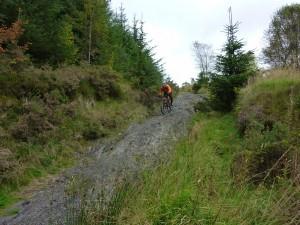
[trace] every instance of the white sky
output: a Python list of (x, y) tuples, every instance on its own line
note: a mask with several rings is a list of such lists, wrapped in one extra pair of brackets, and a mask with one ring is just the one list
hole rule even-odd
[(228, 9), (231, 5), (233, 12), (233, 20), (241, 22), (238, 37), (242, 39), (246, 43), (245, 50), (254, 50), (258, 57), (264, 44), (264, 33), (268, 27), (273, 14), (282, 6), (293, 3), (300, 2), (296, 0), (112, 0), (112, 8), (117, 9), (122, 3), (130, 23), (134, 16), (144, 19), (145, 25), (145, 31), (152, 46), (156, 46), (155, 52), (158, 58), (163, 58), (164, 65), (166, 72), (173, 80), (179, 84), (188, 81), (193, 77), (197, 77), (199, 71), (196, 66), (192, 50), (192, 43), (197, 40), (202, 43), (211, 44), (216, 52), (220, 51), (227, 38), (223, 32), (224, 25), (228, 24)]

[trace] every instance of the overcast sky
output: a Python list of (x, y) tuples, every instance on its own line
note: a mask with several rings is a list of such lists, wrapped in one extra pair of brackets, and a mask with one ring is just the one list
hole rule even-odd
[(300, 2), (295, 0), (112, 0), (112, 8), (117, 9), (122, 3), (130, 22), (135, 14), (138, 19), (141, 18), (145, 21), (145, 31), (152, 46), (156, 46), (155, 52), (158, 58), (163, 58), (166, 72), (173, 80), (180, 84), (186, 81), (190, 81), (191, 77), (196, 77), (199, 71), (196, 66), (192, 50), (192, 43), (197, 40), (202, 43), (211, 44), (216, 52), (220, 51), (226, 39), (224, 32), (224, 27), (228, 22), (228, 9), (231, 5), (233, 13), (233, 20), (241, 22), (238, 37), (244, 40), (246, 50), (254, 50), (257, 56), (259, 56), (262, 48), (265, 44), (264, 37), (264, 32), (268, 27), (273, 14), (282, 6), (293, 3)]

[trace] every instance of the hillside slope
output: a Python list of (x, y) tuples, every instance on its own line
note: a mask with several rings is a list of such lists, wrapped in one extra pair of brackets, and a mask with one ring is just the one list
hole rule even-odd
[(90, 160), (84, 160), (81, 166), (68, 171), (63, 177), (61, 177), (49, 188), (36, 194), (31, 200), (23, 202), (16, 206), (20, 210), (17, 216), (9, 218), (0, 218), (0, 224), (27, 224), (33, 225), (53, 223), (63, 224), (68, 218), (68, 206), (73, 207), (73, 216), (80, 209), (76, 203), (77, 196), (73, 198), (67, 195), (72, 180), (76, 176), (76, 184), (73, 188), (80, 190), (80, 180), (90, 188), (94, 186), (96, 190), (101, 190), (106, 199), (110, 197), (112, 192), (118, 183), (124, 179), (131, 180), (139, 174), (146, 168), (150, 168), (164, 158), (177, 139), (186, 134), (189, 120), (193, 114), (193, 104), (200, 100), (200, 96), (191, 94), (182, 94), (176, 99), (174, 110), (166, 116), (158, 116), (151, 118), (144, 123), (133, 126), (129, 129), (121, 140), (114, 145), (100, 146), (94, 150)]
[(241, 174), (241, 168), (244, 173), (240, 176), (245, 176), (254, 183), (268, 182), (272, 183), (281, 178), (292, 179), (295, 183), (300, 184), (300, 164), (299, 160), (300, 152), (299, 144), (300, 118), (300, 76), (299, 72), (291, 70), (278, 70), (270, 72), (263, 77), (259, 77), (252, 83), (242, 90), (237, 108), (239, 132), (244, 137), (245, 143), (244, 149), (238, 157), (244, 159), (243, 168), (239, 166), (238, 173)]
[(14, 191), (21, 190), (33, 180), (51, 174), (56, 174), (63, 168), (71, 166), (85, 152), (86, 148), (96, 140), (114, 135), (125, 128), (133, 121), (140, 121), (148, 115), (149, 109), (143, 104), (145, 95), (141, 92), (133, 89), (130, 83), (115, 72), (105, 67), (93, 66), (80, 67), (70, 66), (54, 70), (44, 69), (27, 69), (18, 73), (0, 74), (0, 210), (12, 202), (17, 195)]

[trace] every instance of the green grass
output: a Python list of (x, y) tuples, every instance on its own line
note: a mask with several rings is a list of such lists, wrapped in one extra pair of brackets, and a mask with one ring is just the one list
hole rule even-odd
[[(244, 224), (255, 225), (284, 224), (278, 222), (277, 218), (271, 212), (276, 209), (276, 203), (280, 197), (280, 185), (275, 187), (253, 186), (245, 184), (241, 186), (236, 186), (230, 174), (231, 164), (235, 153), (240, 150), (243, 140), (239, 138), (235, 124), (235, 119), (233, 115), (212, 115), (210, 116), (201, 114), (196, 117), (194, 124), (189, 136), (178, 144), (172, 153), (170, 160), (160, 166), (153, 172), (149, 172), (144, 175), (141, 182), (136, 187), (135, 193), (126, 199), (121, 212), (118, 218), (118, 224), (200, 224), (207, 225), (220, 224), (229, 225)], [(282, 188), (289, 187), (284, 184)]]
[[(254, 117), (260, 111), (268, 116), (270, 120), (285, 122), (290, 119), (290, 113), (295, 113), (299, 116), (300, 106), (300, 74), (298, 71), (288, 70), (276, 70), (269, 72), (267, 77), (258, 76), (254, 82), (250, 84), (245, 88), (241, 90), (240, 96), (238, 100), (237, 109), (238, 112), (241, 112), (246, 115), (254, 114)], [(291, 112), (292, 109), (295, 112)]]
[(0, 195), (0, 207), (3, 207), (8, 204), (14, 201), (15, 200), (17, 200), (12, 196), (10, 195), (9, 191), (3, 190), (1, 190)]

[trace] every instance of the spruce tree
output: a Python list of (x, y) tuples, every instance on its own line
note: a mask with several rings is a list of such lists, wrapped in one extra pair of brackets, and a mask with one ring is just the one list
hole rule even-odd
[(230, 16), (229, 21), (229, 25), (225, 25), (225, 32), (227, 36), (227, 41), (223, 49), (223, 54), (217, 55), (216, 66), (216, 71), (226, 76), (238, 76), (247, 73), (247, 74), (252, 73), (255, 68), (255, 59), (253, 51), (246, 52), (243, 50), (244, 44), (242, 41), (237, 38), (237, 33), (239, 30), (239, 23), (232, 24), (232, 19), (231, 8), (229, 14)]
[(221, 111), (229, 111), (233, 108), (234, 102), (236, 98), (236, 90), (244, 85), (250, 75), (254, 73), (256, 69), (255, 58), (253, 51), (246, 52), (243, 50), (244, 44), (242, 41), (237, 38), (237, 35), (239, 23), (232, 24), (232, 14), (230, 8), (229, 15), (229, 25), (225, 25), (225, 31), (227, 35), (227, 40), (221, 54), (217, 56), (216, 63), (216, 70), (218, 74), (212, 77), (212, 80), (209, 87), (212, 94), (212, 104), (215, 109)]

